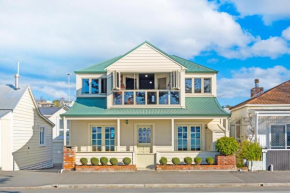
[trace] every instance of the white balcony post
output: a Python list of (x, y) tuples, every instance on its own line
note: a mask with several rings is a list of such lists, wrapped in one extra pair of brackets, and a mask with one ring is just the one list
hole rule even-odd
[(172, 151), (174, 151), (174, 119), (171, 119), (171, 128), (172, 142)]
[(65, 117), (63, 117), (63, 128), (64, 132), (63, 133), (63, 145), (66, 146), (67, 142), (66, 144), (66, 139), (67, 125), (67, 121)]
[(120, 151), (120, 119), (117, 119), (117, 151)]

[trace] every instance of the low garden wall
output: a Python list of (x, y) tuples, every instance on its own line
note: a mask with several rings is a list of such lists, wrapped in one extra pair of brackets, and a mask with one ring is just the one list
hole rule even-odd
[(136, 165), (121, 165), (113, 166), (109, 165), (105, 166), (101, 166), (83, 165), (76, 165), (75, 167), (75, 171), (88, 172), (119, 172), (132, 172), (137, 170)]

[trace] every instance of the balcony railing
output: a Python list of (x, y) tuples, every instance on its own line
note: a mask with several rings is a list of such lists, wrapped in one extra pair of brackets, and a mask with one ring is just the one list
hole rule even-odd
[(119, 106), (123, 105), (125, 106), (136, 105), (140, 106), (147, 105), (153, 105), (151, 106), (158, 105), (165, 105), (163, 106), (170, 105), (180, 105), (180, 91), (172, 90), (123, 90), (121, 91), (114, 91), (113, 94), (113, 105)]

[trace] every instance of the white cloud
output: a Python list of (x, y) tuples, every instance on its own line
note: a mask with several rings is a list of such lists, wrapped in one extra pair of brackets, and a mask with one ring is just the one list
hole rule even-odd
[(231, 78), (224, 78), (218, 79), (218, 95), (224, 98), (246, 97), (250, 98), (250, 89), (254, 87), (254, 79), (260, 79), (260, 86), (266, 90), (271, 88), (281, 83), (290, 79), (290, 70), (282, 66), (275, 66), (271, 68), (261, 68), (257, 67), (243, 68), (239, 69), (241, 70), (232, 71)]
[(290, 41), (290, 26), (282, 32), (282, 37), (289, 41)]
[(237, 11), (242, 15), (240, 16), (258, 15), (262, 16), (262, 18), (264, 22), (264, 24), (269, 25), (274, 21), (284, 19), (289, 19), (290, 17), (290, 1), (288, 0), (226, 0), (223, 2), (233, 2), (237, 9)]

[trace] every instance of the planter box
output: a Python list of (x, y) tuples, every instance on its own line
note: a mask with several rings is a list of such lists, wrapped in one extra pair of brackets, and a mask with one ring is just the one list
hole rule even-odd
[(237, 170), (237, 169), (236, 165), (156, 165), (156, 170), (159, 171), (181, 171), (194, 170), (213, 170)]
[(258, 171), (263, 170), (263, 161), (253, 161), (253, 165), (252, 166), (252, 161), (248, 161), (247, 164), (250, 171), (253, 170), (254, 171)]
[(81, 165), (77, 165), (76, 167), (75, 165), (75, 171), (90, 172), (132, 172), (137, 170), (136, 165), (124, 165), (110, 166), (112, 165), (104, 166), (95, 166), (89, 165), (85, 166)]

